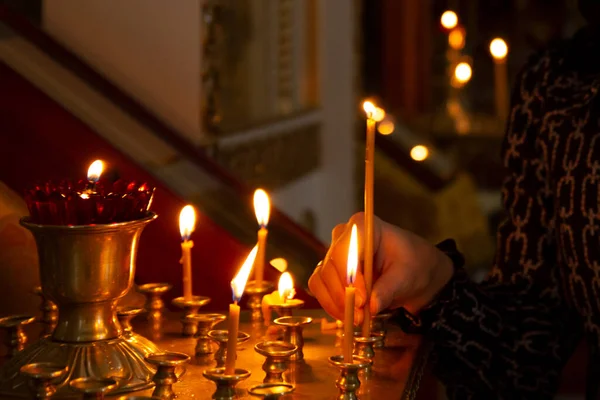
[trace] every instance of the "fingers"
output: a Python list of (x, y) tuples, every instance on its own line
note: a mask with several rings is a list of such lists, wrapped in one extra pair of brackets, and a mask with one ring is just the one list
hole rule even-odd
[(313, 294), (318, 300), (325, 311), (335, 319), (343, 319), (343, 298), (336, 301), (332, 298), (328, 288), (323, 281), (322, 273), (323, 265), (316, 268), (309, 280), (309, 288)]
[(374, 284), (371, 296), (370, 307), (372, 314), (374, 315), (391, 306), (397, 294), (396, 292), (398, 288), (398, 277), (392, 276), (388, 276), (391, 274), (383, 274)]

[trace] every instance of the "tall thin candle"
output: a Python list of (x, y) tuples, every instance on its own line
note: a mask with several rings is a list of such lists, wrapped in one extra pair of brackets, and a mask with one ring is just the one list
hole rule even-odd
[(191, 250), (194, 244), (190, 237), (195, 228), (196, 216), (194, 208), (190, 205), (187, 205), (181, 210), (179, 218), (179, 223), (182, 240), (181, 246), (182, 254), (180, 261), (183, 267), (183, 296), (185, 300), (191, 300), (193, 296), (192, 283), (192, 267)]
[(353, 361), (354, 322), (355, 292), (354, 282), (358, 263), (358, 253), (357, 230), (356, 225), (353, 225), (351, 233), (347, 262), (347, 281), (348, 285), (345, 289), (345, 301), (344, 334), (343, 351), (344, 361), (347, 363), (352, 363)]
[(255, 279), (257, 287), (261, 287), (264, 276), (264, 271), (267, 239), (268, 231), (267, 227), (270, 215), (270, 202), (267, 193), (262, 189), (257, 189), (254, 194), (254, 205), (256, 217), (260, 227), (258, 234), (258, 251), (256, 259), (255, 274)]
[(367, 101), (362, 105), (367, 116), (366, 140), (365, 163), (364, 213), (364, 275), (366, 294), (364, 313), (364, 320), (362, 330), (363, 337), (370, 337), (370, 300), (372, 288), (374, 242), (373, 244), (374, 194), (374, 157), (376, 121), (373, 119), (376, 108), (371, 102)]
[(244, 292), (245, 287), (257, 255), (258, 246), (255, 246), (249, 254), (240, 269), (238, 273), (231, 282), (231, 285), (233, 297), (233, 304), (230, 305), (229, 313), (227, 349), (224, 374), (229, 375), (235, 373), (236, 352), (237, 344), (237, 340), (239, 329), (239, 320), (240, 308), (238, 304)]

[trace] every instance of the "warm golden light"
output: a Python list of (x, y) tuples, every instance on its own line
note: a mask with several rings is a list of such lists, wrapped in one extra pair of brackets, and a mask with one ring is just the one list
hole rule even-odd
[(270, 264), (276, 269), (280, 272), (282, 273), (286, 271), (288, 267), (288, 263), (286, 259), (282, 258), (277, 258), (270, 261)]
[(364, 110), (366, 114), (368, 119), (373, 119), (376, 111), (376, 106), (370, 101), (364, 101), (363, 104), (363, 110)]
[(472, 75), (472, 70), (470, 65), (466, 62), (460, 62), (456, 67), (454, 73), (455, 77), (458, 82), (462, 84), (466, 83), (471, 79)]
[(446, 29), (451, 29), (455, 28), (458, 24), (458, 17), (456, 13), (454, 11), (448, 10), (443, 13), (440, 20), (441, 21), (441, 25)]
[(189, 239), (195, 228), (196, 220), (196, 214), (194, 209), (191, 205), (187, 205), (180, 210), (179, 221), (179, 227), (181, 236), (184, 241)]
[(379, 107), (376, 107), (372, 117), (376, 122), (380, 122), (385, 118), (386, 114), (385, 110)]
[(463, 29), (459, 28), (455, 28), (449, 33), (448, 38), (448, 43), (451, 48), (455, 50), (460, 50), (464, 48), (465, 44), (465, 33)]
[(255, 214), (258, 222), (261, 227), (265, 227), (268, 225), (270, 214), (270, 202), (269, 197), (266, 192), (262, 189), (257, 189), (254, 193), (254, 204)]
[(98, 182), (103, 171), (104, 167), (104, 163), (100, 160), (96, 160), (90, 165), (88, 169), (87, 176), (88, 181), (96, 183), (97, 182)]
[(294, 298), (295, 294), (294, 284), (292, 276), (289, 272), (284, 272), (280, 277), (278, 285), (278, 291), (280, 296), (282, 300), (290, 300)]
[(424, 161), (428, 156), (429, 155), (429, 151), (427, 147), (423, 145), (416, 145), (411, 149), (410, 154), (411, 158), (416, 161)]
[(355, 224), (352, 227), (352, 228), (348, 252), (347, 267), (347, 281), (348, 285), (353, 285), (355, 280), (357, 271), (358, 263), (358, 247), (357, 228)]
[(384, 135), (388, 135), (394, 132), (395, 127), (394, 122), (390, 119), (384, 119), (383, 121), (378, 124), (377, 129), (380, 134)]
[(254, 263), (257, 254), (258, 246), (255, 246), (249, 254), (237, 274), (231, 282), (231, 286), (233, 295), (233, 302), (239, 302), (244, 292), (246, 284)]
[(490, 43), (490, 47), (489, 45), (490, 52), (493, 58), (497, 60), (501, 60), (505, 58), (507, 56), (508, 52), (508, 47), (506, 43), (503, 39), (499, 38), (494, 38)]

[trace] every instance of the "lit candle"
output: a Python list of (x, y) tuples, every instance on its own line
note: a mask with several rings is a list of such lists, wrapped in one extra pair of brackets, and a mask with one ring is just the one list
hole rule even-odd
[(508, 84), (508, 75), (506, 62), (508, 51), (508, 47), (505, 41), (500, 38), (494, 38), (490, 44), (490, 52), (494, 60), (495, 68), (495, 102), (496, 114), (500, 119), (505, 120), (508, 116), (509, 103)]
[(351, 235), (348, 253), (347, 264), (347, 281), (348, 285), (345, 289), (345, 307), (344, 330), (343, 354), (345, 363), (353, 363), (353, 357), (354, 325), (355, 291), (354, 283), (358, 262), (358, 253), (357, 230), (356, 225), (353, 225)]
[(268, 232), (267, 227), (269, 221), (270, 211), (270, 202), (267, 193), (262, 189), (257, 189), (254, 194), (254, 202), (255, 214), (260, 228), (258, 232), (258, 252), (256, 258), (255, 275), (255, 279), (257, 287), (261, 287), (264, 276), (264, 271), (266, 247), (267, 236)]
[(363, 336), (370, 337), (370, 299), (372, 286), (373, 266), (373, 230), (374, 208), (373, 204), (374, 198), (374, 157), (376, 121), (373, 119), (376, 108), (370, 101), (364, 101), (363, 106), (367, 116), (366, 140), (365, 169), (364, 208), (364, 274), (366, 295), (364, 311)]
[(104, 164), (102, 160), (96, 160), (89, 166), (87, 174), (88, 184), (87, 193), (89, 194), (95, 191), (96, 185), (99, 180), (104, 168)]
[(231, 286), (233, 295), (233, 304), (231, 304), (229, 309), (228, 332), (227, 349), (225, 367), (225, 375), (235, 374), (236, 351), (239, 326), (239, 320), (240, 308), (238, 304), (244, 292), (245, 287), (256, 258), (258, 249), (258, 246), (255, 246), (248, 256), (237, 274), (231, 282)]
[(84, 224), (84, 225), (96, 223), (97, 217), (96, 203), (98, 196), (96, 192), (96, 185), (99, 180), (104, 168), (104, 163), (100, 160), (96, 160), (88, 167), (87, 178), (88, 182), (84, 190), (78, 193), (79, 198), (76, 199), (77, 205), (76, 217), (80, 224)]
[(190, 205), (186, 205), (180, 212), (179, 220), (179, 224), (182, 241), (181, 245), (182, 255), (180, 262), (183, 267), (183, 296), (185, 300), (191, 300), (193, 295), (192, 286), (191, 250), (193, 246), (193, 242), (190, 237), (195, 228), (196, 216), (194, 208)]
[(294, 284), (292, 276), (289, 272), (283, 272), (280, 277), (278, 287), (278, 293), (283, 303), (285, 303), (288, 299), (290, 300), (294, 298), (295, 294)]

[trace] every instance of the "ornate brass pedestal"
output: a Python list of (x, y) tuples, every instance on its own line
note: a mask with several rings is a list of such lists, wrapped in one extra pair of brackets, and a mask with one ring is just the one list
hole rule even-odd
[(32, 232), (37, 243), (40, 267), (40, 275), (44, 296), (58, 306), (59, 312), (57, 324), (52, 335), (42, 338), (20, 352), (1, 367), (0, 374), (0, 395), (27, 397), (27, 386), (25, 378), (18, 372), (24, 364), (52, 362), (68, 367), (68, 374), (56, 384), (56, 393), (53, 398), (77, 397), (69, 387), (69, 381), (79, 378), (103, 379), (110, 377), (119, 381), (118, 393), (150, 387), (155, 368), (144, 360), (147, 355), (158, 350), (148, 339), (140, 343), (138, 335), (123, 335), (123, 331), (117, 320), (116, 307), (117, 300), (125, 295), (132, 285), (134, 276), (137, 247), (142, 230), (150, 222), (157, 217), (151, 212), (147, 217), (134, 221), (103, 225), (69, 226), (38, 225), (30, 223), (28, 218), (23, 218), (20, 223)]

